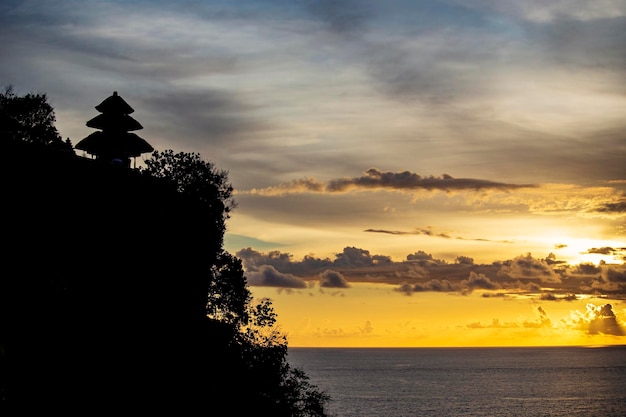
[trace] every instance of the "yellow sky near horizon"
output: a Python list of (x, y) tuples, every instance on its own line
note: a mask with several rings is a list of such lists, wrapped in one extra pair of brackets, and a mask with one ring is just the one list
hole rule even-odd
[[(626, 317), (626, 303), (600, 297), (582, 296), (574, 301), (540, 301), (535, 297), (510, 295), (501, 297), (484, 297), (484, 290), (465, 295), (437, 292), (416, 293), (409, 296), (397, 292), (391, 284), (352, 283), (349, 289), (322, 289), (317, 286), (305, 289), (279, 289), (268, 287), (250, 287), (254, 298), (270, 298), (277, 314), (279, 330), (286, 335), (289, 347), (455, 347), (530, 346), (589, 346), (625, 344), (624, 337), (600, 333), (590, 334), (590, 323), (594, 317), (594, 309), (611, 302), (616, 317)], [(625, 323), (618, 321), (623, 329)]]

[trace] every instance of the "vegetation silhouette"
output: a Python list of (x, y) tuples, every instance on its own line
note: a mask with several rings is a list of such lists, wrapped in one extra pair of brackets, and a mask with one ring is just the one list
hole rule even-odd
[[(54, 130), (54, 114), (43, 95), (30, 96), (30, 105), (13, 114), (14, 100), (25, 101), (8, 90), (0, 96), (1, 138), (5, 153), (1, 176), (4, 204), (5, 271), (0, 279), (0, 415), (30, 415), (41, 411), (80, 415), (120, 412), (185, 414), (326, 417), (325, 406), (330, 397), (309, 382), (308, 375), (287, 363), (287, 339), (276, 327), (276, 315), (269, 299), (253, 301), (240, 260), (223, 249), (223, 237), (230, 212), (236, 206), (226, 172), (201, 159), (199, 154), (155, 151), (142, 170), (77, 156)], [(36, 136), (40, 128), (48, 137)]]
[(69, 139), (64, 142), (55, 126), (56, 119), (53, 108), (47, 101), (47, 94), (31, 93), (21, 96), (15, 94), (13, 86), (8, 85), (0, 95), (0, 133), (3, 139), (19, 140), (24, 142), (73, 152), (72, 145)]

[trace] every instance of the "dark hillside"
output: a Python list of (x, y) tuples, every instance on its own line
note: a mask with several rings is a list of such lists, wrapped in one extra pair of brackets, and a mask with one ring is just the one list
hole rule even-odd
[(84, 415), (106, 410), (164, 411), (164, 407), (201, 404), (216, 407), (228, 392), (237, 391), (237, 366), (228, 355), (229, 334), (205, 318), (206, 270), (222, 244), (220, 238), (198, 206), (159, 181), (141, 175), (135, 170), (78, 157), (71, 153), (42, 148), (21, 142), (5, 141), (0, 175), (2, 195), (2, 227), (4, 271), (0, 279), (0, 379), (4, 411), (20, 406), (24, 415), (42, 406), (49, 411), (77, 411)]

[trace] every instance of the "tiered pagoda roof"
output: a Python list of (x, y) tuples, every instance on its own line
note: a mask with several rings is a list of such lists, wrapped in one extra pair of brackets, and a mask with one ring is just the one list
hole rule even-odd
[(135, 134), (129, 132), (143, 129), (142, 125), (130, 115), (134, 110), (115, 90), (112, 95), (94, 108), (101, 113), (87, 122), (86, 126), (101, 130), (91, 134), (76, 144), (75, 148), (93, 155), (98, 159), (111, 163), (121, 163), (126, 166), (130, 166), (130, 158), (139, 156), (143, 153), (151, 152), (155, 149), (147, 141)]

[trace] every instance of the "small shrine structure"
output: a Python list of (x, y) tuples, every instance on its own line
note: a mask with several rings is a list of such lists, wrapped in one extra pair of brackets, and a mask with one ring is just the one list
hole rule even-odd
[(152, 152), (154, 148), (145, 140), (134, 133), (129, 133), (143, 128), (142, 124), (129, 115), (135, 111), (115, 90), (112, 95), (107, 98), (94, 108), (102, 113), (86, 122), (86, 126), (100, 130), (91, 134), (77, 143), (75, 148), (86, 152), (92, 155), (98, 160), (108, 163), (122, 165), (130, 168), (130, 158), (134, 158), (144, 153)]

